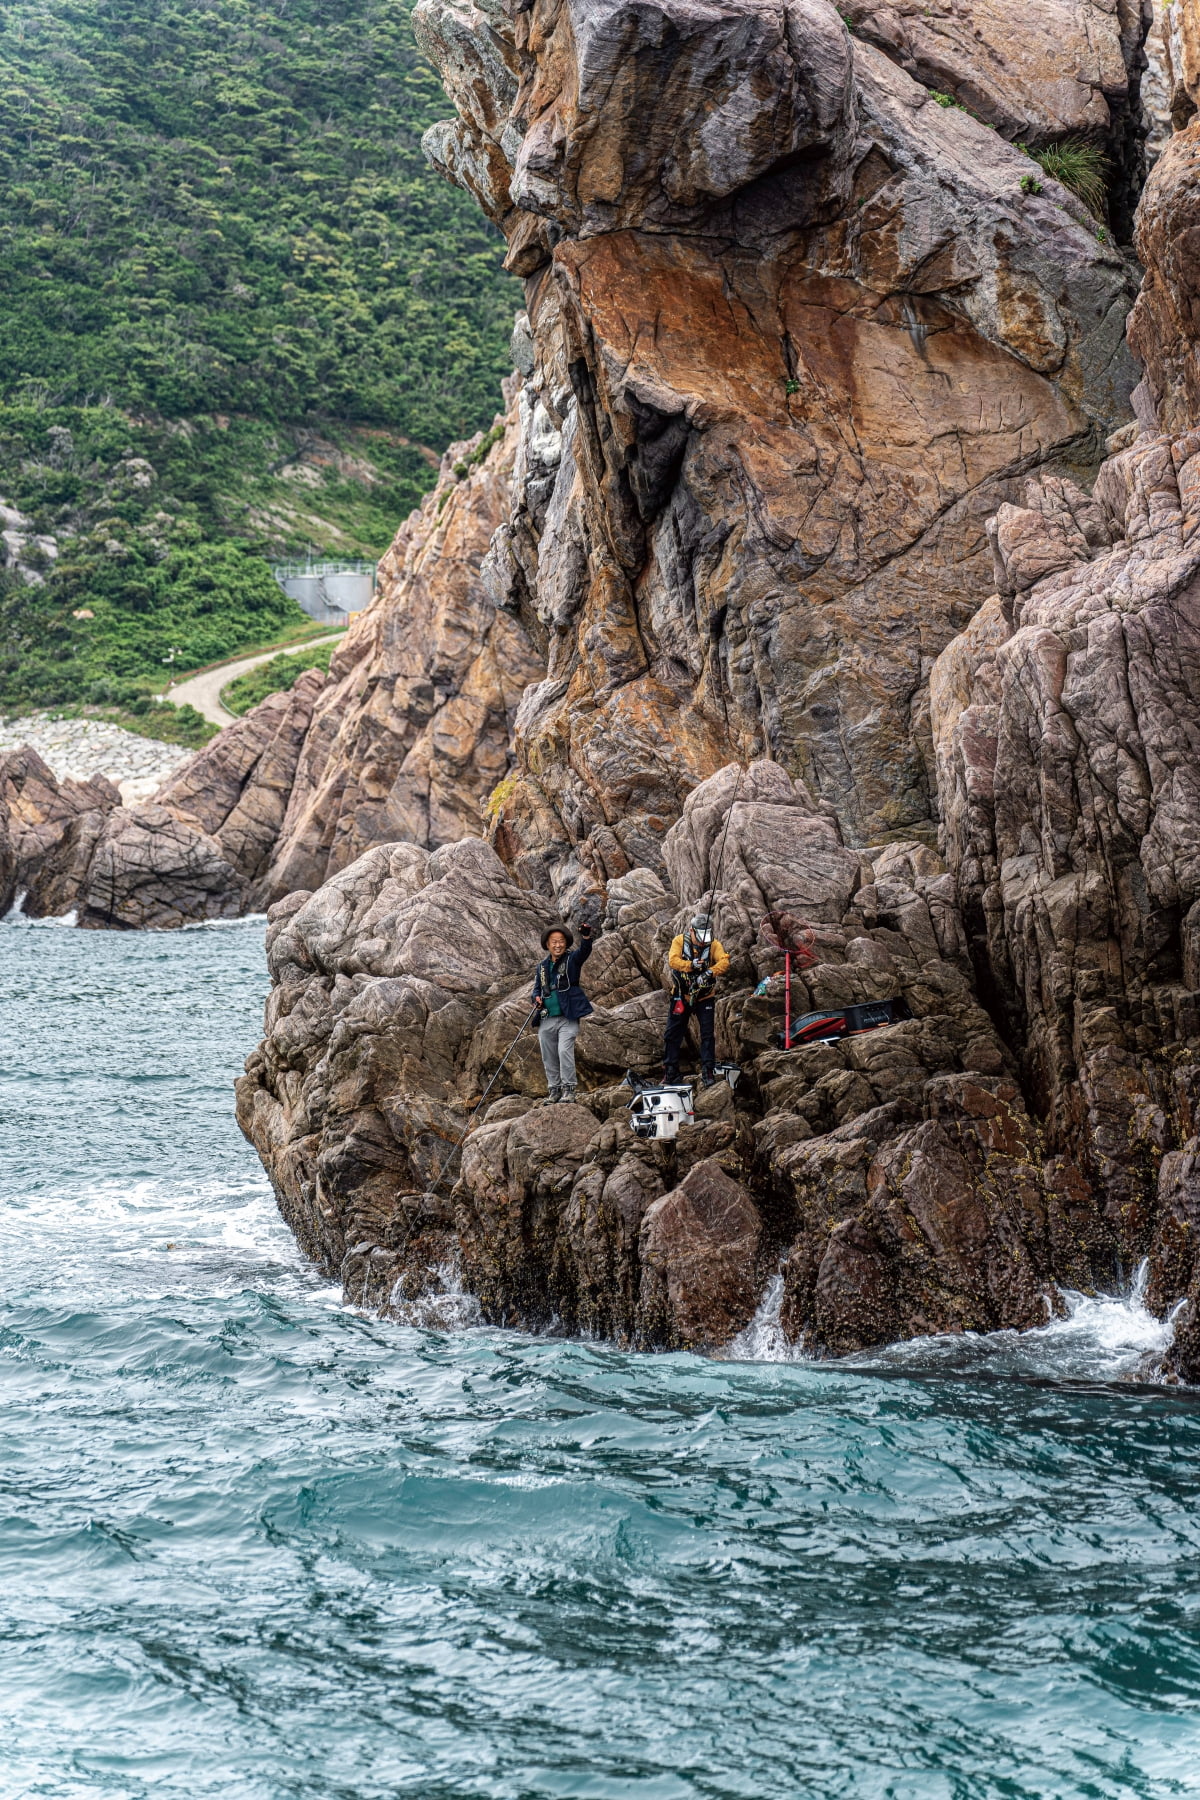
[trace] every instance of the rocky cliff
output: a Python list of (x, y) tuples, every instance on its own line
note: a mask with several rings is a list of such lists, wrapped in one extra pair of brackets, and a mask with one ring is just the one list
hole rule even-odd
[(1022, 1081), (1050, 1142), (1074, 1159), (1127, 1264), (1149, 1250), (1152, 1303), (1164, 1310), (1189, 1289), (1192, 1297), (1177, 1336), (1177, 1360), (1192, 1379), (1200, 1378), (1200, 1266), (1196, 1259), (1197, 1051), (1200, 1047), (1200, 782), (1200, 544), (1198, 522), (1196, 267), (1193, 258), (1200, 129), (1193, 125), (1166, 145), (1138, 208), (1138, 249), (1148, 271), (1128, 331), (1146, 374), (1138, 399), (1141, 423), (1121, 435), (1128, 443), (1101, 468), (1090, 499), (1058, 483), (1035, 482), (993, 522), (999, 590), (939, 661), (930, 684), (943, 802), (943, 842), (959, 895), (982, 995), (1019, 1058)]
[(160, 788), (150, 804), (125, 808), (111, 783), (59, 783), (30, 748), (0, 758), (0, 791), (7, 802), (8, 846), (0, 863), (0, 906), (17, 897), (32, 916), (75, 912), (83, 926), (168, 928), (192, 920), (238, 916), (302, 887), (315, 887), (374, 843), (400, 838), (431, 847), (480, 829), (488, 797), (511, 768), (511, 734), (523, 690), (545, 667), (519, 621), (493, 607), (481, 570), (492, 536), (507, 514), (515, 462), (522, 453), (515, 403), (490, 433), (449, 449), (432, 492), (401, 528), (381, 565), (374, 604), (350, 627), (326, 677), (314, 670), (228, 728)]
[[(607, 1335), (643, 1347), (725, 1345), (781, 1271), (784, 1331), (811, 1351), (838, 1354), (910, 1333), (1033, 1326), (1061, 1306), (1060, 1287), (1113, 1287), (1149, 1256), (1152, 1304), (1181, 1313), (1175, 1367), (1200, 1380), (1196, 1056), (1200, 1043), (1200, 900), (1195, 502), (1200, 461), (1194, 225), (1200, 126), (1191, 126), (1191, 5), (1178, 4), (1161, 57), (1173, 123), (1137, 209), (1139, 273), (1122, 241), (1141, 180), (1142, 9), (1068, 0), (1031, 17), (979, 0), (951, 8), (547, 0), (517, 8), (422, 0), (417, 25), (459, 111), (426, 148), (502, 228), (528, 297), (504, 439), (459, 461), (397, 541), (384, 592), (333, 665), (231, 729), (158, 797), (158, 813), (232, 869), (229, 906), (271, 902), (267, 1030), (239, 1088), (239, 1113), (301, 1243), (359, 1302), (411, 1315), (421, 1296), (461, 1280), (491, 1320)], [(633, 1138), (621, 1076), (658, 1065), (669, 936), (709, 892), (734, 963), (718, 1007), (719, 1046), (743, 1078), (700, 1093), (696, 1121), (668, 1145)], [(598, 918), (578, 1104), (543, 1109), (536, 1045), (520, 1036), (486, 1109), (471, 1109), (521, 1024), (541, 926), (556, 909)], [(783, 912), (808, 923), (814, 950), (793, 1009), (903, 997), (912, 1017), (857, 1039), (784, 1051), (769, 919)], [(1103, 223), (1023, 152), (1077, 132), (1108, 149), (1112, 201)], [(80, 867), (105, 795), (56, 799)]]
[[(516, 724), (519, 776), (503, 813), (506, 858), (551, 863), (557, 888), (646, 863), (689, 790), (731, 757), (778, 759), (833, 807), (850, 842), (936, 833), (936, 786), (926, 703), (931, 663), (994, 588), (986, 521), (1040, 471), (1090, 479), (1135, 378), (1122, 330), (1133, 292), (1127, 260), (1089, 212), (987, 123), (930, 91), (826, 4), (567, 4), (478, 10), (454, 0), (421, 0), (416, 25), (460, 113), (428, 136), (427, 150), (506, 231), (510, 266), (525, 275), (531, 329), (524, 404), (553, 462), (531, 464), (494, 555), (503, 604), (547, 634), (547, 679), (526, 697)], [(1043, 138), (1062, 123), (1032, 65), (1007, 66), (968, 7), (954, 9), (957, 89), (1004, 86), (1008, 129)], [(1057, 56), (1080, 64), (1078, 87), (1059, 97), (1072, 119), (1125, 101), (1129, 79), (1117, 15), (1064, 5)]]
[[(1121, 180), (1136, 187), (1141, 13), (1070, 6), (985, 36), (988, 9), (542, 5), (489, 11), (425, 0), (418, 13), (460, 114), (428, 150), (505, 230), (529, 303), (517, 338), (523, 451), (486, 576), (498, 607), (545, 653), (516, 716), (516, 769), (492, 807), (491, 846), (377, 850), (273, 914), (267, 1034), (240, 1092), (242, 1117), (309, 1252), (365, 1303), (403, 1310), (454, 1270), (490, 1318), (652, 1346), (725, 1344), (748, 1320), (775, 1269), (784, 1273), (784, 1329), (813, 1350), (835, 1353), (926, 1331), (1032, 1326), (1059, 1305), (1059, 1286), (1111, 1286), (1149, 1253), (1155, 1304), (1171, 1306), (1194, 1280), (1190, 132), (1168, 146), (1141, 207), (1139, 251), (1149, 271), (1128, 343), (1145, 366), (1128, 424), (1135, 370), (1125, 341), (1129, 258), (1010, 141), (1104, 133)], [(632, 1135), (620, 1074), (655, 1066), (665, 1011), (663, 961), (686, 909), (714, 886), (734, 966), (718, 1009), (721, 1052), (742, 1067), (738, 1089), (702, 1093), (696, 1125), (661, 1145)], [(581, 1033), (582, 1104), (534, 1109), (541, 1071), (521, 1039), (455, 1163), (438, 1180), (478, 1093), (525, 1015), (524, 983), (548, 905), (601, 907), (605, 926), (589, 970), (597, 1011)], [(803, 1008), (904, 995), (913, 1019), (841, 1045), (778, 1049), (778, 965), (763, 920), (782, 910), (809, 921), (817, 958), (794, 1003)]]

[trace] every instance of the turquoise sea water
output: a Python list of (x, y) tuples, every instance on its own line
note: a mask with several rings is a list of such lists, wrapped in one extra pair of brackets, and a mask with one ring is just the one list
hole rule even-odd
[[(418, 1330), (354, 1316), (299, 1258), (230, 1115), (230, 1079), (257, 1033), (264, 982), (259, 924), (154, 936), (101, 935), (10, 920), (0, 927), (0, 1378), (0, 1796), (252, 1799), (747, 1800), (1178, 1795), (1200, 1793), (1200, 1397), (1125, 1380), (1163, 1333), (1133, 1302), (1077, 1305), (1072, 1319), (1035, 1337), (907, 1346), (862, 1368), (634, 1355), (482, 1329)], [(741, 1353), (772, 1352), (769, 1298)]]

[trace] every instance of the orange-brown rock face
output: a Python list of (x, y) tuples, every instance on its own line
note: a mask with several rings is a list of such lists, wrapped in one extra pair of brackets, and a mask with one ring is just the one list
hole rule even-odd
[(855, 33), (882, 50), (917, 80), (949, 95), (1012, 138), (1039, 144), (1072, 135), (1110, 134), (1129, 106), (1133, 57), (1144, 28), (1141, 4), (1113, 6), (1090, 0), (1046, 0), (1036, 8), (1014, 8), (1000, 0), (966, 0), (966, 4), (928, 6), (921, 0), (847, 0), (842, 11)]
[(1165, 148), (1147, 184), (1139, 210), (1137, 238), (1139, 253), (1147, 266), (1144, 282), (1129, 323), (1130, 343), (1143, 365), (1147, 393), (1157, 424), (1170, 433), (1184, 432), (1200, 422), (1200, 135), (1194, 125), (1175, 136)]
[[(1121, 331), (1131, 292), (1123, 263), (1076, 201), (1049, 182), (1032, 194), (1028, 159), (963, 111), (948, 110), (876, 48), (852, 37), (826, 0), (781, 5), (546, 1), (512, 14), (424, 0), (416, 20), (461, 115), (429, 136), (429, 153), (474, 193), (510, 236), (510, 264), (526, 274), (530, 327), (522, 403), (532, 455), (518, 470), (511, 520), (491, 552), (501, 602), (547, 633), (548, 677), (522, 702), (515, 739), (521, 774), (504, 808), (496, 843), (508, 860), (568, 894), (655, 857), (654, 845), (692, 787), (732, 754), (774, 756), (832, 805), (852, 842), (934, 831), (935, 797), (923, 690), (930, 665), (992, 585), (985, 521), (1031, 472), (1094, 466), (1103, 434), (1124, 417), (1131, 376)], [(1095, 101), (1119, 78), (1112, 44), (1086, 81)]]
[[(1079, 206), (1007, 142), (906, 74), (891, 25), (864, 44), (828, 5), (540, 0), (521, 12), (423, 0), (418, 20), (460, 111), (428, 148), (504, 228), (529, 301), (513, 345), (523, 379), (510, 505), (482, 568), (488, 594), (546, 653), (513, 721), (516, 767), (496, 806), (492, 846), (375, 850), (273, 912), (268, 1029), (240, 1087), (240, 1114), (299, 1236), (359, 1301), (401, 1311), (451, 1264), (490, 1320), (597, 1333), (647, 1347), (718, 1348), (746, 1326), (771, 1274), (780, 1273), (784, 1333), (833, 1354), (913, 1333), (1031, 1327), (1061, 1303), (1057, 1287), (1102, 1284), (1152, 1246), (1162, 1295), (1189, 1283), (1195, 1180), (1191, 1088), (1183, 1061), (1155, 1063), (1149, 1023), (1190, 1031), (1187, 920), (1164, 964), (1170, 910), (1190, 895), (1189, 610), (1141, 617), (1120, 571), (1141, 559), (1145, 596), (1187, 581), (1191, 480), (1187, 447), (1126, 450), (1088, 495), (1104, 437), (1128, 416), (1127, 267)], [(1116, 131), (1139, 35), (1133, 16), (1064, 5), (1052, 14), (1072, 80), (1050, 93), (1044, 18), (1012, 59), (982, 53), (968, 6), (919, 34), (909, 65), (930, 82), (940, 36), (962, 92), (977, 76), (1013, 132)], [(733, 962), (717, 1008), (718, 1047), (744, 1070), (738, 1089), (699, 1089), (696, 1121), (670, 1143), (640, 1141), (627, 1123), (620, 1074), (659, 1065), (665, 948), (699, 901), (710, 901)], [(574, 1105), (537, 1110), (542, 1070), (523, 1023), (539, 925), (552, 902), (600, 915)], [(811, 925), (811, 965), (793, 975), (793, 1012), (903, 999), (910, 1016), (863, 1036), (780, 1047), (782, 995), (762, 920), (784, 910)], [(1156, 780), (1170, 856), (1143, 854)], [(471, 1107), (505, 1054), (502, 1083), (477, 1117)], [(1162, 643), (1162, 667), (1140, 684), (1130, 673)], [(1141, 722), (1121, 710), (1133, 690), (1147, 697)]]
[(1176, 0), (1174, 5), (1162, 9), (1160, 29), (1164, 48), (1166, 101), (1171, 124), (1181, 132), (1191, 121), (1200, 103), (1200, 7), (1195, 0)]
[(376, 597), (339, 646), (328, 678), (312, 670), (231, 725), (165, 783), (149, 805), (125, 809), (107, 783), (60, 784), (29, 750), (9, 757), (0, 773), (0, 793), (10, 841), (0, 853), (0, 898), (23, 888), (30, 913), (76, 913), (88, 925), (171, 927), (196, 919), (235, 916), (299, 889), (315, 888), (373, 844), (400, 840), (431, 848), (483, 830), (488, 797), (510, 768), (512, 730), (521, 693), (545, 668), (520, 620), (495, 608), (482, 571), (490, 540), (507, 514), (519, 441), (514, 408), (495, 441), (451, 446), (434, 491), (401, 528), (380, 569)]
[[(1200, 433), (1145, 434), (1103, 466), (1091, 501), (1060, 484), (1031, 483), (1023, 506), (1002, 508), (994, 532), (1004, 588), (939, 660), (932, 680), (932, 712), (941, 770), (945, 843), (984, 991), (1021, 1059), (1025, 1088), (1042, 1116), (1051, 1148), (1077, 1161), (1126, 1271), (1158, 1243), (1181, 1148), (1192, 1151), (1197, 1111), (1196, 1057), (1200, 1049), (1200, 858), (1200, 795), (1195, 772), (1200, 743), (1200, 543), (1194, 495), (1200, 490)], [(1165, 1306), (1180, 1295), (1165, 1266), (1152, 1283), (1152, 1299)]]
[(1004, 0), (954, 0), (953, 4), (926, 5), (925, 0), (846, 0), (840, 10), (856, 36), (876, 47), (916, 80), (999, 131), (1009, 142), (1035, 147), (1081, 138), (1103, 149), (1106, 156), (1109, 222), (1127, 239), (1146, 164), (1143, 112), (1155, 83), (1143, 92), (1144, 44), (1156, 10), (1169, 25), (1172, 8), (1152, 8), (1149, 0), (1043, 0), (1037, 7), (1015, 8)]
[(510, 768), (512, 729), (522, 692), (545, 668), (520, 620), (495, 608), (481, 571), (491, 538), (507, 514), (518, 437), (514, 413), (502, 437), (461, 480), (452, 471), (460, 445), (447, 456), (438, 485), (400, 531), (379, 568), (379, 587), (373, 605), (352, 626), (315, 704), (273, 852), (259, 886), (267, 902), (300, 888), (314, 888), (373, 844), (400, 840), (431, 848), (482, 831), (488, 797)]

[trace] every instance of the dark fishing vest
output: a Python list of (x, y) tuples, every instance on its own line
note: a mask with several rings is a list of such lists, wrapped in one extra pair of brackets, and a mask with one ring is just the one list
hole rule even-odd
[(561, 1016), (578, 1021), (593, 1012), (592, 1004), (579, 984), (582, 965), (591, 951), (591, 940), (585, 938), (581, 944), (570, 950), (557, 963), (548, 955), (538, 965), (533, 998), (542, 998), (552, 992), (557, 996), (561, 1007)]
[[(690, 1007), (712, 997), (716, 989), (716, 980), (709, 966), (702, 969), (684, 972), (672, 970), (673, 992), (675, 998), (684, 1000)], [(701, 955), (705, 957), (707, 963), (711, 961), (713, 941), (710, 937), (708, 944), (698, 944), (689, 930), (684, 934), (683, 951), (690, 961)]]

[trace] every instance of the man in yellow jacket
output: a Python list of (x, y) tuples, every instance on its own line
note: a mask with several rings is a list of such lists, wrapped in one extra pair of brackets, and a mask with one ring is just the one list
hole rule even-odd
[(706, 1088), (715, 1081), (715, 995), (717, 979), (726, 974), (731, 961), (719, 941), (713, 936), (711, 916), (702, 912), (695, 915), (685, 932), (673, 938), (668, 960), (673, 974), (672, 993), (664, 1041), (664, 1081), (670, 1083), (679, 1081), (679, 1059), (692, 1015), (697, 1018), (700, 1034), (701, 1077)]

